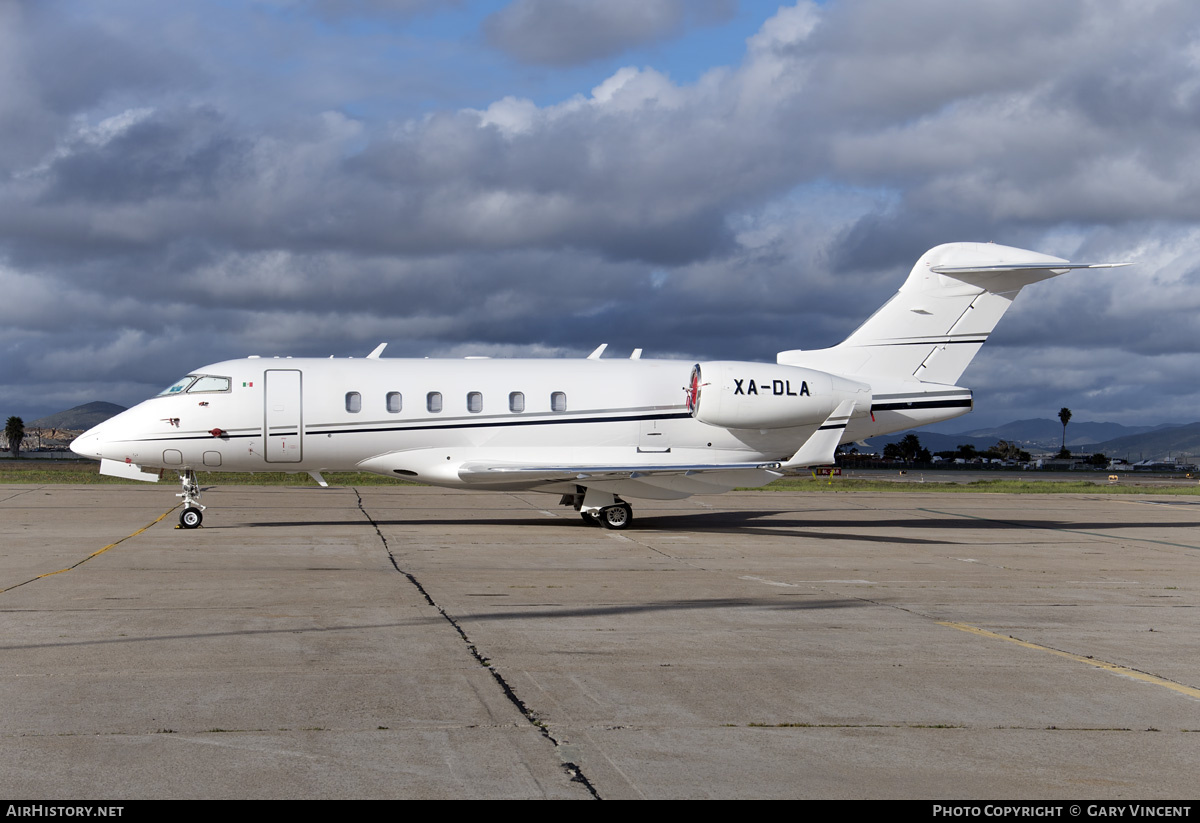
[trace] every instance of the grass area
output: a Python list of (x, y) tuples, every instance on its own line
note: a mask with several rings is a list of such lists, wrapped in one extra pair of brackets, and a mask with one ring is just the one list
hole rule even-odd
[[(849, 477), (791, 477), (778, 480), (760, 489), (741, 489), (763, 491), (843, 492), (884, 492), (901, 493), (924, 492), (1028, 494), (1154, 494), (1200, 496), (1200, 484), (1193, 480), (1122, 475), (1122, 480), (1116, 484), (1095, 483), (1084, 480), (989, 479), (965, 483), (942, 481), (860, 479)], [(93, 461), (0, 459), (0, 484), (112, 484), (139, 485), (143, 482), (99, 475), (99, 463)], [(197, 472), (203, 486), (280, 486), (317, 485), (306, 473), (266, 472), (253, 473)], [(331, 486), (421, 485), (368, 472), (329, 472), (322, 474)], [(162, 482), (175, 484), (178, 477), (172, 472), (165, 472)]]

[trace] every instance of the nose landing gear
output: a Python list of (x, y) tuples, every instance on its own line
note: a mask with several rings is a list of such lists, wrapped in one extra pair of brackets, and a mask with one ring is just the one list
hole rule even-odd
[(194, 529), (201, 525), (203, 517), (202, 512), (206, 507), (199, 503), (201, 490), (193, 470), (187, 469), (178, 472), (183, 491), (175, 496), (183, 498), (184, 508), (179, 517), (179, 528)]

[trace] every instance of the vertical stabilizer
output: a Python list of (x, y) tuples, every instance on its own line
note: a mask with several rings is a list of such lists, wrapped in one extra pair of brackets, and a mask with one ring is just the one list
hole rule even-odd
[(1026, 250), (988, 243), (953, 243), (939, 246), (923, 254), (896, 295), (839, 345), (824, 350), (780, 352), (776, 360), (781, 364), (801, 366), (852, 376), (877, 376), (954, 385), (1021, 289), (1025, 286), (1079, 268), (1104, 268), (1127, 264), (1073, 264), (1063, 259)]

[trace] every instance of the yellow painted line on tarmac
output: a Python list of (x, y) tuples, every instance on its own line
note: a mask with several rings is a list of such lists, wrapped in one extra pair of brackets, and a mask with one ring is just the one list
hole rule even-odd
[(100, 549), (93, 552), (70, 566), (54, 571), (41, 574), (20, 583), (15, 584), (6, 588), (0, 589), (0, 594), (27, 584), (34, 581), (69, 571), (106, 552), (123, 542), (141, 534), (164, 519), (180, 506), (176, 505), (145, 526), (124, 537), (117, 540)]
[(1023, 647), (1046, 652), (1100, 669), (1164, 687), (1188, 696), (1200, 699), (1200, 689), (1184, 685), (1133, 669), (1093, 658), (1062, 651), (1009, 636), (996, 633), (962, 623), (938, 621), (939, 625), (990, 638), (1006, 641)]

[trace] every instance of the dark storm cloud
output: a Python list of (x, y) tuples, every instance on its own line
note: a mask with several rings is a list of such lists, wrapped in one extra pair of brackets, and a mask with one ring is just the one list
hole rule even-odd
[[(1180, 361), (1197, 354), (1198, 169), (1199, 8), (1185, 3), (886, 2), (804, 3), (781, 9), (748, 42), (744, 60), (683, 85), (656, 68), (624, 68), (559, 102), (539, 105), (514, 90), (474, 109), (435, 105), (419, 116), (369, 114), (356, 105), (360, 75), (384, 98), (386, 72), (369, 61), (400, 44), (386, 26), (432, 10), (423, 3), (285, 3), (287, 36), (252, 37), (264, 19), (207, 21), (190, 5), (167, 37), (148, 24), (74, 13), (58, 25), (30, 5), (0, 4), (0, 132), (0, 290), (15, 298), (0, 306), (0, 400), (25, 394), (12, 386), (52, 386), (55, 398), (135, 400), (96, 392), (140, 374), (149, 392), (202, 362), (247, 354), (358, 354), (387, 339), (390, 354), (583, 354), (602, 342), (654, 356), (772, 358), (776, 350), (834, 344), (889, 297), (925, 249), (953, 240), (992, 240), (1077, 259), (1138, 259), (1137, 273), (1075, 273), (1025, 294), (964, 380), (1019, 417), (1057, 391), (1057, 404), (1135, 416), (1150, 404), (1112, 386), (1116, 373), (1167, 399), (1166, 415), (1200, 399), (1179, 389)], [(541, 60), (529, 35), (583, 59), (654, 41), (718, 18), (723, 6), (639, 3), (644, 13), (617, 15), (622, 3), (556, 4), (535, 20), (536, 3), (514, 3), (490, 20), (489, 37), (504, 23), (510, 52), (531, 64)], [(298, 25), (305, 13), (355, 26)], [(387, 25), (357, 41), (353, 34), (373, 19)], [(407, 91), (416, 81), (410, 72), (394, 80)]]
[(79, 112), (118, 98), (158, 94), (168, 90), (190, 87), (200, 81), (200, 74), (188, 59), (154, 42), (142, 40), (120, 27), (108, 27), (80, 21), (71, 14), (71, 4), (50, 0), (24, 3), (7, 0), (0, 2), (0, 146), (0, 174), (16, 171), (39, 160)]
[[(512, 141), (471, 113), (436, 116), (415, 131), (376, 141), (361, 154), (345, 157), (340, 140), (359, 126), (332, 113), (317, 119), (304, 137), (245, 136), (209, 108), (131, 112), (65, 141), (57, 155), (25, 178), (19, 188), (29, 208), (0, 219), (12, 227), (14, 249), (22, 252), (37, 233), (17, 230), (54, 212), (68, 245), (82, 254), (127, 243), (168, 244), (196, 235), (240, 248), (351, 249), (366, 253), (434, 254), (455, 251), (549, 246), (591, 249), (613, 257), (672, 263), (703, 256), (727, 242), (724, 206), (738, 175), (717, 157), (720, 144), (704, 146), (701, 140), (673, 140), (673, 150), (653, 159), (660, 151), (622, 124), (607, 134), (593, 134), (594, 113), (566, 114), (560, 127)], [(711, 190), (695, 191), (686, 167), (688, 155), (710, 155)], [(647, 178), (658, 177), (657, 191), (643, 193)], [(647, 123), (647, 130), (666, 130), (667, 125)], [(97, 210), (101, 206), (127, 207), (128, 211)], [(748, 174), (741, 185), (755, 185)]]
[(210, 106), (162, 115), (140, 118), (103, 143), (77, 145), (50, 163), (46, 171), (49, 180), (38, 202), (42, 206), (69, 203), (113, 204), (118, 203), (147, 203), (162, 199), (194, 201), (213, 200), (222, 185), (237, 179), (239, 162), (247, 147), (245, 143), (224, 131), (218, 114)]
[(713, 24), (729, 18), (736, 8), (736, 0), (516, 0), (487, 18), (483, 27), (487, 42), (522, 62), (555, 66), (571, 66), (622, 53), (632, 47), (675, 36), (688, 27)]

